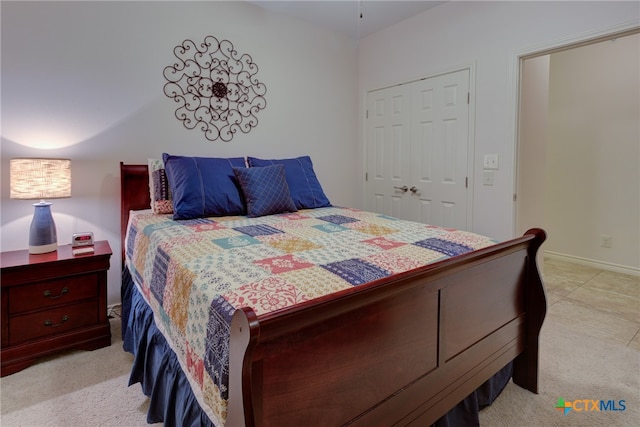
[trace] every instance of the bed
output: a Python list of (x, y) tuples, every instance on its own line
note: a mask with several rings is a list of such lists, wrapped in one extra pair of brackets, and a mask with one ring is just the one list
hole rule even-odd
[[(224, 370), (223, 387), (216, 382), (216, 393), (224, 389), (222, 396), (205, 396), (212, 383), (202, 379), (202, 361), (192, 355), (197, 351), (174, 339), (171, 324), (156, 292), (138, 282), (145, 281), (139, 271), (151, 262), (141, 255), (132, 255), (134, 222), (140, 225), (149, 247), (157, 236), (149, 229), (164, 229), (166, 234), (181, 233), (183, 227), (204, 227), (196, 222), (175, 221), (166, 215), (156, 220), (150, 214), (150, 165), (121, 165), (121, 233), (123, 253), (122, 315), (124, 348), (135, 355), (129, 384), (141, 383), (143, 392), (152, 398), (146, 421), (177, 425), (267, 426), (316, 425), (388, 426), (393, 425), (476, 425), (478, 409), (492, 402), (509, 380), (534, 393), (538, 392), (538, 337), (547, 309), (544, 291), (535, 256), (546, 235), (542, 229), (532, 229), (519, 238), (503, 242), (479, 243), (477, 249), (440, 257), (418, 266), (412, 265), (382, 277), (373, 274), (369, 280), (360, 279), (357, 286), (338, 287), (336, 291), (268, 310), (239, 302), (229, 316), (227, 341), (219, 343), (228, 351), (228, 369)], [(285, 221), (319, 221), (318, 217), (341, 218), (330, 225), (346, 227), (345, 216), (389, 228), (384, 221), (399, 221), (352, 209), (325, 207), (257, 218), (273, 228)], [(247, 218), (213, 218), (204, 228), (248, 226)], [(457, 231), (430, 227), (429, 233), (453, 234)], [(223, 399), (225, 408), (213, 411), (209, 406)], [(384, 233), (372, 237), (384, 240)], [(206, 358), (204, 364), (216, 365)]]

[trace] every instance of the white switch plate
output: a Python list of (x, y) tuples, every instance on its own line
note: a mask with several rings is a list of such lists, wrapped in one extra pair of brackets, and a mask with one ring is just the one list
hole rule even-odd
[(487, 170), (498, 170), (499, 168), (499, 158), (498, 154), (486, 154), (484, 157), (484, 169)]

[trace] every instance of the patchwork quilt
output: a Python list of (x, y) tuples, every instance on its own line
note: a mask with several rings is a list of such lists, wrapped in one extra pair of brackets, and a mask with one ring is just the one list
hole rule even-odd
[(154, 312), (155, 320), (177, 357), (202, 408), (217, 426), (224, 425), (226, 414), (230, 321), (236, 309), (249, 305), (259, 315), (398, 273), (494, 244), (494, 240), (469, 232), (441, 228), (348, 208), (328, 207), (254, 218), (237, 217), (216, 217), (175, 221), (170, 216), (146, 212), (132, 212), (127, 232), (126, 247), (126, 263), (138, 288)]

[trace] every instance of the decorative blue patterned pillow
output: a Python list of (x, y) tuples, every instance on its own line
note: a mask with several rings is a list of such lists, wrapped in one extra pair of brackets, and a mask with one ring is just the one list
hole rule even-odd
[(164, 164), (161, 159), (148, 158), (149, 181), (151, 206), (153, 213), (160, 214), (169, 214), (173, 213), (173, 207), (171, 198), (171, 194), (168, 181), (166, 175)]
[(297, 211), (296, 206), (291, 197), (285, 174), (285, 169), (283, 165), (273, 165), (273, 166), (249, 168), (233, 168), (234, 172), (243, 191), (247, 207), (247, 217), (257, 217), (266, 215)]
[(245, 215), (246, 210), (242, 198), (241, 191), (236, 182), (233, 167), (245, 167), (245, 158), (214, 158), (175, 156), (164, 153), (163, 158), (166, 173), (171, 191), (173, 206), (173, 219), (180, 220), (211, 216)]
[(286, 173), (286, 178), (291, 194), (292, 199), (298, 209), (326, 207), (331, 206), (331, 204), (323, 191), (315, 173), (311, 159), (308, 155), (296, 158), (267, 160), (251, 157), (247, 157), (249, 167), (263, 167), (278, 164), (284, 165)]

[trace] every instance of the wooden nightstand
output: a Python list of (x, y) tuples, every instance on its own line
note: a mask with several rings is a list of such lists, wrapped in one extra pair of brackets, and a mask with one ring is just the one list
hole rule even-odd
[(107, 315), (107, 271), (110, 265), (111, 249), (107, 241), (99, 241), (94, 244), (95, 253), (74, 256), (70, 245), (59, 246), (57, 251), (45, 254), (30, 255), (27, 250), (4, 252), (0, 254), (1, 315), (1, 376), (9, 375), (30, 366), (40, 357), (68, 349), (94, 350), (111, 344), (110, 324)]

